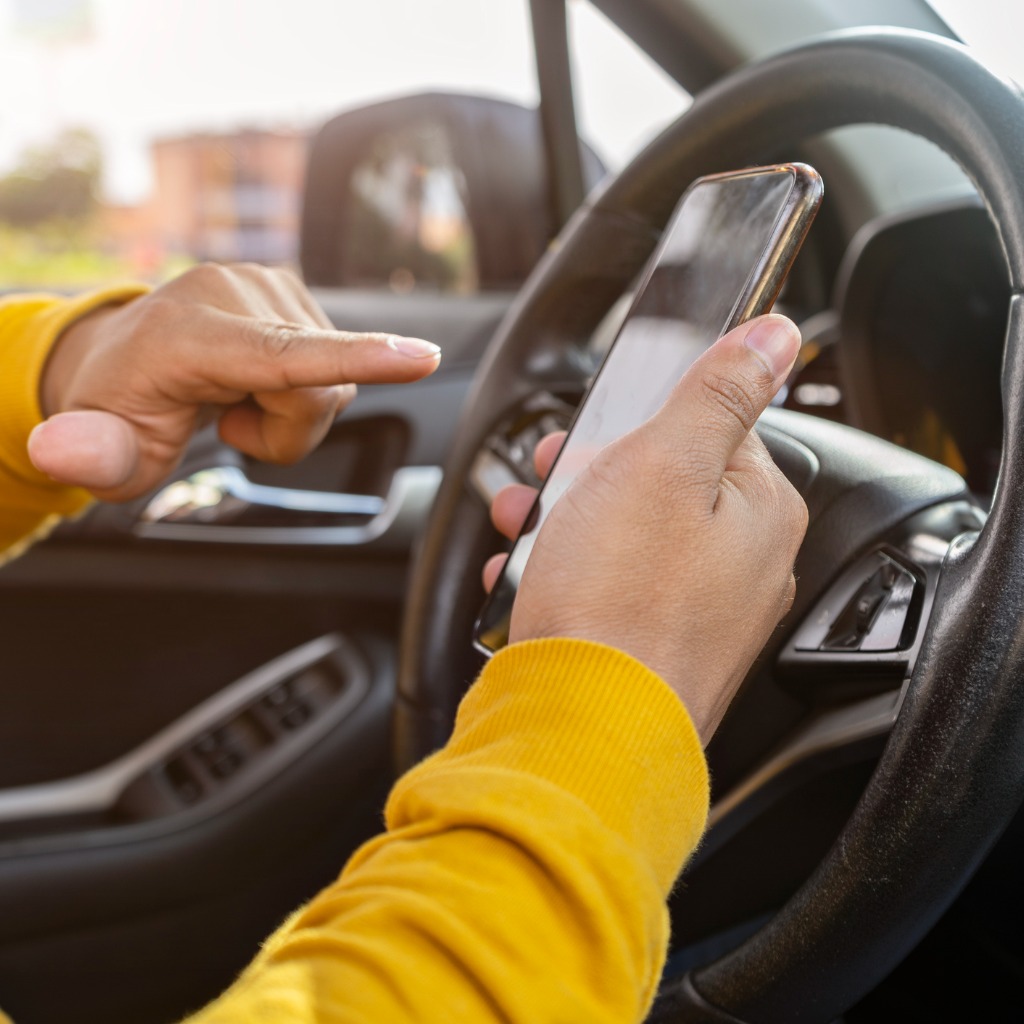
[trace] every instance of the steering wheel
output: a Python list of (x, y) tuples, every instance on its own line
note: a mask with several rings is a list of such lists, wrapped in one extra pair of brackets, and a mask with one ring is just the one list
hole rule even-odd
[[(1016, 86), (996, 76), (959, 44), (908, 30), (870, 30), (834, 34), (747, 66), (699, 95), (689, 110), (577, 212), (531, 277), (490, 346), (474, 382), (412, 575), (403, 636), (395, 735), (398, 766), (402, 770), (445, 741), (460, 696), (480, 666), (470, 644), (471, 625), (481, 602), (479, 570), (495, 541), (476, 485), (495, 451), (527, 446), (532, 428), (559, 407), (553, 396), (579, 394), (592, 365), (584, 356), (594, 331), (643, 266), (684, 187), (700, 174), (790, 158), (781, 150), (831, 128), (877, 122), (919, 134), (950, 154), (973, 181), (998, 230), (1009, 272), (1011, 291), (1003, 376), (1004, 434), (998, 488), (984, 527), (953, 538), (939, 564), (913, 578), (919, 591), (916, 634), (901, 663), (906, 676), (891, 733), (864, 793), (835, 843), (800, 889), (760, 929), (737, 948), (673, 982), (652, 1011), (656, 1021), (830, 1022), (874, 987), (914, 946), (956, 897), (1016, 811), (1024, 793), (1024, 602), (1024, 325), (1019, 294), (1024, 272), (1024, 101)], [(944, 468), (846, 427), (779, 410), (763, 421), (762, 436), (806, 498), (812, 520), (797, 565), (798, 595), (781, 640), (763, 653), (755, 674), (790, 649), (834, 581), (907, 520), (965, 496), (963, 481)], [(863, 653), (819, 649), (814, 654), (823, 670)]]

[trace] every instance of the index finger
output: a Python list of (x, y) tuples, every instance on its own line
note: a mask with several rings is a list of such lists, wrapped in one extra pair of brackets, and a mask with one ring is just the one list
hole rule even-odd
[(195, 365), (202, 368), (202, 375), (223, 387), (247, 393), (306, 387), (327, 387), (340, 384), (402, 383), (419, 379), (435, 371), (442, 353), (437, 345), (421, 339), (383, 333), (360, 333), (322, 329), (313, 326), (266, 319), (253, 319), (206, 308), (196, 341), (201, 344), (201, 358)]

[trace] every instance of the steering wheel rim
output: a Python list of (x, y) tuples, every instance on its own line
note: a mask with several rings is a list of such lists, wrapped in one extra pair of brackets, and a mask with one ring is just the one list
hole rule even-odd
[(682, 190), (699, 174), (768, 161), (778, 153), (780, 139), (791, 144), (847, 124), (878, 123), (914, 132), (943, 148), (973, 181), (998, 230), (1012, 287), (1003, 375), (1004, 434), (1001, 467), (990, 516), (980, 536), (953, 544), (899, 718), (867, 789), (838, 840), (801, 889), (748, 942), (678, 982), (660, 1005), (658, 1019), (714, 1021), (831, 1021), (869, 991), (916, 943), (955, 898), (1018, 808), (1024, 793), (1024, 691), (1013, 684), (1024, 668), (1024, 325), (1020, 296), (1024, 269), (1024, 102), (1017, 86), (996, 76), (958, 43), (907, 30), (854, 30), (821, 38), (742, 69), (698, 96), (693, 105), (575, 215), (527, 283), (487, 352), (465, 407), (444, 479), (414, 567), (402, 638), (395, 740), (400, 770), (444, 742), (459, 698), (480, 665), (469, 644), (469, 626), (479, 605), (478, 571), (493, 542), (483, 503), (468, 486), (474, 460), (496, 423), (540, 386), (556, 390), (581, 382), (577, 354), (643, 265)]

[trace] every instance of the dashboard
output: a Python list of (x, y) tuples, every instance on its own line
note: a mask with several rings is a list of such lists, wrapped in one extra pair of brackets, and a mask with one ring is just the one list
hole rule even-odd
[(788, 407), (841, 420), (924, 455), (959, 472), (982, 502), (992, 495), (998, 471), (1002, 433), (1000, 375), (1010, 287), (1001, 245), (994, 225), (978, 199), (962, 199), (872, 221), (854, 239), (837, 274), (835, 313), (804, 325), (806, 356), (785, 400)]

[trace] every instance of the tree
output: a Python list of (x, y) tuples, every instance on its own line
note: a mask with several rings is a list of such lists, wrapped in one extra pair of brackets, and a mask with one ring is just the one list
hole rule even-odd
[(50, 220), (79, 221), (87, 220), (96, 207), (98, 187), (102, 171), (102, 153), (98, 139), (88, 129), (74, 128), (63, 131), (50, 143), (25, 150), (14, 170), (0, 179), (0, 221), (19, 227), (31, 227)]

